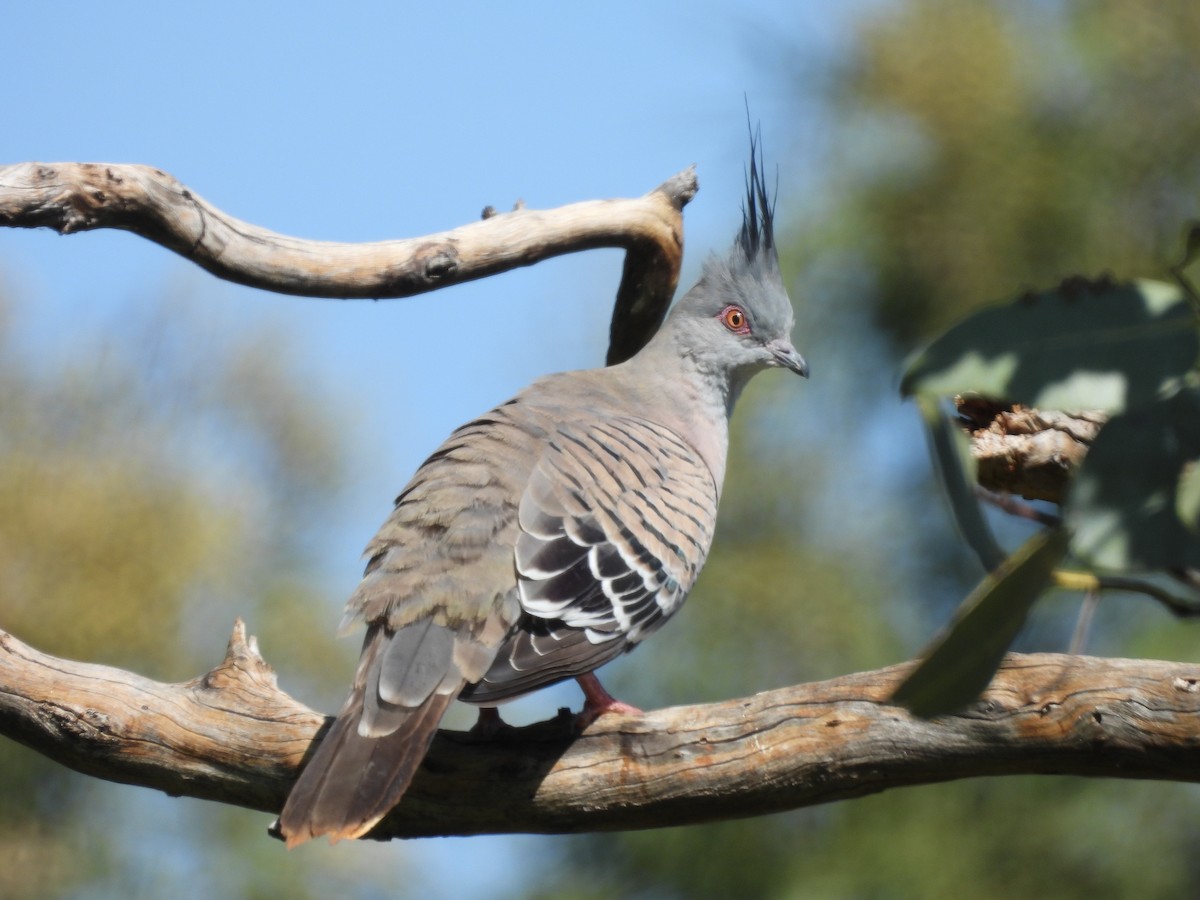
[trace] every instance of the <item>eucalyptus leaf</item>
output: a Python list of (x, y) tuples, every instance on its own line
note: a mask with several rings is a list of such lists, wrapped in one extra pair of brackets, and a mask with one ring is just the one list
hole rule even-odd
[(1182, 259), (1172, 270), (1177, 277), (1186, 281), (1190, 287), (1193, 282), (1193, 273), (1189, 271), (1193, 265), (1200, 261), (1200, 221), (1194, 221), (1188, 224), (1185, 240), (1185, 249)]
[(1200, 535), (1200, 461), (1192, 460), (1185, 468), (1178, 481), (1176, 492), (1175, 512), (1182, 524), (1195, 535)]
[(978, 556), (985, 570), (991, 571), (1003, 563), (1005, 555), (995, 538), (976, 497), (977, 464), (971, 455), (967, 436), (947, 416), (939, 399), (932, 396), (922, 395), (917, 397), (917, 403), (926, 427), (929, 441), (946, 496), (962, 536)]
[(1074, 281), (1045, 292), (978, 312), (948, 330), (910, 361), (900, 387), (905, 394), (950, 395), (972, 393), (1046, 409), (1119, 411), (1148, 402), (1176, 386), (1200, 356), (1200, 333), (1194, 311), (1181, 286), (1155, 281), (1139, 281), (1122, 284)]
[(1078, 472), (1064, 514), (1075, 533), (1071, 549), (1081, 562), (1096, 569), (1124, 573), (1200, 566), (1200, 535), (1196, 527), (1197, 508), (1200, 503), (1197, 469), (1200, 465), (1200, 388), (1189, 387), (1151, 405), (1116, 416), (1103, 427)]
[(959, 710), (976, 698), (986, 687), (1026, 619), (1029, 610), (1042, 593), (1068, 546), (1068, 535), (1062, 528), (1041, 532), (1027, 541), (996, 570), (985, 577), (960, 606), (945, 632), (933, 642), (922, 661), (894, 693), (892, 702), (906, 707), (915, 715), (927, 718)]

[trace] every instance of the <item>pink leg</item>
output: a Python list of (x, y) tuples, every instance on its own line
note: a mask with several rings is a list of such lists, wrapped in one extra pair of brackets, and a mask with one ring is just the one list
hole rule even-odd
[(576, 721), (580, 729), (586, 728), (600, 716), (607, 713), (642, 714), (642, 710), (617, 700), (605, 690), (594, 673), (589, 673), (576, 678), (585, 695), (585, 704), (582, 711), (578, 714)]
[(477, 722), (470, 730), (470, 734), (485, 737), (493, 737), (504, 729), (510, 727), (502, 720), (497, 707), (480, 706)]

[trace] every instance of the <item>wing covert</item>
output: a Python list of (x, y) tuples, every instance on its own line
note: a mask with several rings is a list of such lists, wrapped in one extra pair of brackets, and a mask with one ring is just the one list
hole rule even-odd
[(639, 417), (612, 417), (587, 427), (560, 423), (533, 470), (519, 505), (515, 560), (522, 617), (482, 682), (468, 687), (462, 699), (490, 703), (590, 671), (638, 643), (677, 611), (696, 579), (711, 543), (717, 508), (717, 489), (713, 476), (697, 452), (672, 431)]

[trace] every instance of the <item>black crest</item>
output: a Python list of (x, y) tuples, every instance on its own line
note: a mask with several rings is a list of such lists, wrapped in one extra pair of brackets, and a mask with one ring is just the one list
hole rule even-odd
[(776, 251), (773, 229), (774, 219), (774, 197), (768, 195), (763, 178), (763, 164), (760, 128), (751, 128), (750, 133), (750, 161), (746, 181), (746, 198), (743, 205), (743, 221), (737, 242), (747, 261), (753, 261), (758, 258), (775, 259)]

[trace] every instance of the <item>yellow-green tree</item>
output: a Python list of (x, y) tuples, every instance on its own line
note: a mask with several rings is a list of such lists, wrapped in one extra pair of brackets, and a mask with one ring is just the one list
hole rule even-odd
[[(117, 665), (167, 680), (191, 679), (216, 663), (234, 616), (246, 616), (265, 647), (306, 662), (301, 677), (344, 670), (354, 647), (335, 647), (330, 627), (337, 601), (322, 590), (308, 523), (323, 520), (339, 494), (347, 453), (328, 398), (300, 381), (286, 341), (275, 329), (215, 328), (195, 316), (186, 297), (164, 297), (158, 313), (123, 309), (120, 329), (68, 348), (26, 345), (20, 303), (11, 297), (0, 306), (0, 592), (0, 627), (55, 655)], [(94, 803), (100, 785), (6, 740), (0, 740), (0, 858), (0, 895), (53, 897), (91, 891), (177, 893), (181, 887), (165, 868), (135, 863), (137, 829), (129, 810), (111, 808), (118, 791), (109, 787), (101, 810)], [(263, 816), (193, 803), (197, 844), (244, 862), (209, 870), (203, 883), (212, 890), (268, 895), (322, 890), (310, 858), (282, 871), (253, 861), (277, 848), (265, 838)]]
[[(800, 321), (796, 341), (813, 365), (814, 381), (795, 399), (771, 398), (768, 426), (752, 391), (740, 414), (715, 553), (678, 627), (628, 662), (640, 685), (670, 673), (664, 695), (674, 702), (724, 696), (902, 659), (916, 650), (980, 573), (931, 486), (915, 410), (903, 410), (896, 392), (905, 352), (972, 309), (1075, 274), (1164, 277), (1200, 201), (1200, 7), (1188, 2), (957, 3), (950, 0), (910, 0), (881, 7), (860, 22), (849, 62), (831, 73), (806, 70), (797, 76), (796, 91), (818, 100), (828, 123), (804, 144), (824, 151), (792, 229), (784, 267), (794, 273)], [(571, 875), (544, 886), (542, 896), (762, 897), (1177, 897), (1197, 891), (1196, 793), (1187, 786), (1038, 778), (1009, 778), (912, 789), (768, 818), (656, 832), (579, 838), (570, 843)], [(1196, 659), (1197, 633), (1144, 601), (1118, 600), (1102, 609), (1090, 651)], [(1039, 609), (1023, 638), (1026, 649), (1065, 649), (1076, 607), (1060, 601)]]

